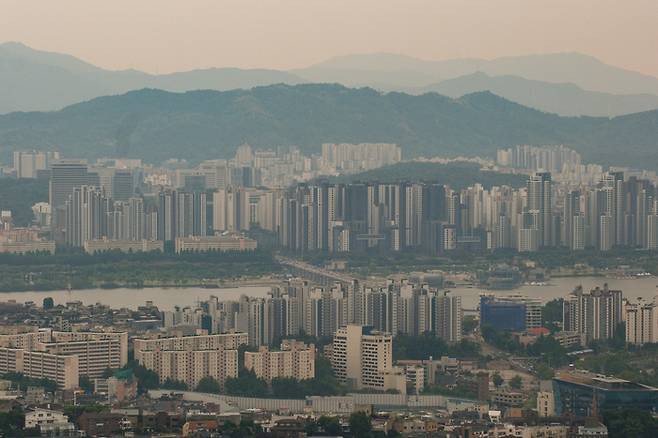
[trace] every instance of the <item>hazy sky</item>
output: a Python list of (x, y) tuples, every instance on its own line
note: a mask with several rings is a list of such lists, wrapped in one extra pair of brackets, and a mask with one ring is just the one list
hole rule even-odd
[(458, 57), (493, 57), (534, 53), (575, 51), (590, 54), (612, 64), (658, 76), (658, 0), (341, 0), (235, 0), (0, 0), (0, 41), (19, 41), (39, 49), (69, 53), (105, 68), (118, 69), (132, 68), (159, 73), (214, 66), (261, 67), (284, 69), (306, 66), (337, 55), (376, 52), (400, 53), (428, 59), (442, 59)]

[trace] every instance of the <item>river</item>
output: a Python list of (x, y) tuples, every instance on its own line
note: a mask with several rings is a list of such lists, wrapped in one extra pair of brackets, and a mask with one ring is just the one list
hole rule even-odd
[[(65, 291), (31, 292), (10, 292), (0, 293), (0, 301), (13, 300), (20, 303), (32, 301), (40, 306), (44, 297), (52, 297), (56, 304), (63, 304), (69, 301), (80, 301), (86, 305), (98, 303), (106, 304), (113, 308), (128, 308), (135, 309), (147, 301), (151, 301), (162, 310), (170, 310), (177, 306), (191, 306), (214, 295), (221, 300), (236, 300), (243, 294), (250, 296), (266, 297), (270, 287), (254, 286), (244, 286), (243, 287), (212, 289), (195, 287), (177, 288), (153, 288), (131, 289), (124, 288), (110, 289), (96, 289)], [(479, 295), (484, 293), (502, 296), (521, 295), (539, 298), (543, 303), (556, 298), (566, 297), (577, 285), (581, 285), (587, 290), (608, 283), (611, 289), (622, 289), (624, 297), (633, 300), (641, 297), (651, 301), (656, 294), (657, 278), (653, 277), (633, 279), (609, 279), (602, 277), (570, 277), (568, 278), (553, 278), (547, 286), (536, 286), (524, 285), (518, 288), (509, 290), (488, 290), (475, 287), (463, 287), (453, 288), (451, 293), (462, 297), (462, 306), (466, 309), (476, 309), (479, 299)]]

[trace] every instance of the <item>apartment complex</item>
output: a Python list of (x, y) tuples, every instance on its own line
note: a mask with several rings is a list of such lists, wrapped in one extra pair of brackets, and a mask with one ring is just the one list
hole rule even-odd
[(338, 170), (351, 172), (369, 170), (400, 162), (402, 158), (401, 153), (401, 149), (397, 144), (381, 143), (371, 143), (351, 144), (344, 143), (340, 144), (322, 144), (322, 157), (324, 164)]
[(298, 380), (314, 379), (315, 375), (315, 348), (313, 344), (307, 345), (301, 341), (289, 340), (283, 340), (279, 351), (271, 351), (267, 346), (261, 346), (258, 352), (245, 352), (244, 361), (244, 365), (246, 369), (254, 371), (257, 377), (269, 381), (275, 378), (292, 378)]
[(228, 377), (238, 377), (238, 346), (248, 343), (247, 333), (230, 333), (224, 334), (151, 339), (135, 339), (134, 344), (135, 358), (139, 364), (157, 373), (160, 377), (161, 382), (170, 379), (185, 382), (189, 387), (194, 388), (202, 378), (210, 376), (217, 380), (222, 386)]
[(323, 287), (313, 285), (294, 277), (281, 287), (272, 287), (268, 297), (251, 297), (243, 295), (237, 300), (221, 300), (214, 296), (195, 307), (176, 308), (162, 313), (165, 327), (184, 325), (205, 329), (208, 333), (245, 332), (248, 336), (248, 344), (256, 347), (267, 345), (279, 345), (284, 338), (294, 338), (303, 333), (318, 337), (331, 337), (339, 328), (349, 324), (370, 325), (373, 329), (392, 334), (419, 335), (431, 333), (448, 342), (457, 342), (461, 339), (463, 314), (461, 304), (461, 298), (425, 284), (416, 284), (406, 280), (390, 281), (383, 287), (365, 287), (357, 281), (347, 278), (342, 281), (333, 273), (328, 285)]
[[(74, 373), (71, 368), (64, 371), (64, 375), (74, 374), (91, 378), (100, 378), (106, 369), (118, 369), (125, 365), (128, 359), (128, 333), (102, 332), (70, 332), (54, 331), (50, 329), (40, 329), (26, 332), (0, 335), (0, 348), (15, 351), (22, 351), (21, 357), (15, 362), (16, 366), (21, 366), (25, 370), (39, 369), (41, 362), (46, 361), (76, 368)], [(62, 377), (58, 377), (55, 381), (63, 383)], [(65, 378), (66, 382), (71, 382), (70, 376)], [(75, 357), (74, 361), (65, 358)]]
[(336, 378), (341, 382), (355, 389), (396, 390), (402, 393), (406, 393), (406, 376), (403, 370), (392, 365), (392, 336), (387, 333), (375, 331), (370, 327), (350, 324), (337, 330), (333, 338), (332, 365)]

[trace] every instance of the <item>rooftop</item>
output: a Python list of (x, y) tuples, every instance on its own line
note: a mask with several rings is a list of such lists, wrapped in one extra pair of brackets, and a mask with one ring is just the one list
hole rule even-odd
[(609, 391), (619, 390), (646, 391), (658, 391), (658, 388), (653, 387), (614, 377), (580, 371), (574, 371), (576, 372), (559, 373), (554, 379), (554, 380), (587, 386), (598, 389)]

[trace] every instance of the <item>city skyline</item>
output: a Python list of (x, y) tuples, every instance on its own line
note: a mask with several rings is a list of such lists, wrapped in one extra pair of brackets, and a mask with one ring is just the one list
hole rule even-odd
[[(228, 1), (218, 2), (197, 1), (183, 5), (146, 2), (86, 2), (68, 1), (49, 4), (3, 0), (0, 4), (0, 14), (8, 18), (0, 31), (0, 41), (18, 41), (43, 50), (68, 53), (105, 68), (113, 70), (136, 69), (152, 73), (163, 73), (215, 67), (267, 68), (286, 70), (306, 67), (337, 56), (365, 53), (392, 53), (430, 60), (462, 58), (492, 58), (532, 54), (579, 52), (596, 57), (607, 63), (658, 77), (658, 60), (651, 55), (658, 37), (652, 18), (658, 14), (656, 2), (641, 0), (620, 7), (616, 1), (553, 2), (545, 4), (536, 4), (515, 0), (497, 2), (475, 1), (466, 3), (449, 1), (379, 2), (309, 2), (291, 1), (272, 3)], [(235, 35), (248, 36), (236, 40)], [(118, 24), (123, 32), (116, 32)]]

